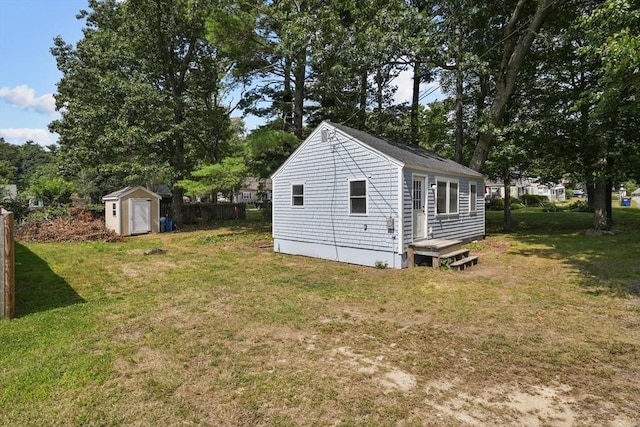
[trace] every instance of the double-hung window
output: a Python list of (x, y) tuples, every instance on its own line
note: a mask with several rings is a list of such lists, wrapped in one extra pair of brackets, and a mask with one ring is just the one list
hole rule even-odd
[(472, 212), (476, 212), (477, 210), (477, 184), (475, 183), (470, 183), (469, 188), (469, 211)]
[(458, 214), (459, 194), (459, 184), (457, 180), (442, 178), (436, 178), (436, 202), (437, 214), (443, 215), (454, 214)]
[(296, 184), (292, 185), (292, 206), (296, 207), (300, 207), (304, 206), (304, 185), (302, 184)]
[(367, 180), (349, 180), (349, 213), (353, 215), (367, 215)]

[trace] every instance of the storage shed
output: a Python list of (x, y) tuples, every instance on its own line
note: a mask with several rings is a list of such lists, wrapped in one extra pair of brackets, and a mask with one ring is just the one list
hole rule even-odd
[(122, 189), (103, 196), (102, 200), (105, 204), (105, 226), (110, 229), (114, 230), (117, 234), (124, 236), (151, 233), (156, 233), (160, 231), (160, 203), (161, 197), (157, 194), (140, 186), (134, 187), (126, 187)]
[[(435, 268), (445, 255), (453, 256), (467, 251), (461, 248), (462, 243), (485, 237), (484, 197), (484, 176), (476, 171), (417, 146), (390, 141), (341, 125), (323, 121), (272, 176), (273, 188), (273, 235), (275, 252), (310, 256), (369, 266), (408, 267), (421, 263), (423, 256)], [(477, 256), (469, 260), (477, 263)]]

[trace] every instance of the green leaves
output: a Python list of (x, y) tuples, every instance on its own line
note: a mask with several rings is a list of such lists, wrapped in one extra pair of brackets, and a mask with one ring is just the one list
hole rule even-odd
[(243, 157), (226, 157), (221, 163), (206, 165), (192, 173), (194, 180), (181, 180), (176, 184), (185, 190), (185, 194), (192, 196), (205, 197), (210, 195), (214, 195), (220, 192), (227, 195), (232, 193), (234, 189), (238, 189), (247, 175), (247, 168)]

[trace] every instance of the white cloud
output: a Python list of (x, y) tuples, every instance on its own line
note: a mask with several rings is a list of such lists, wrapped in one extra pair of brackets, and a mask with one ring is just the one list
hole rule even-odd
[(0, 130), (0, 137), (4, 138), (6, 142), (14, 144), (22, 144), (30, 140), (44, 147), (52, 144), (57, 143), (57, 134), (50, 133), (49, 131), (44, 129), (24, 128), (5, 128)]
[(23, 109), (32, 109), (37, 112), (53, 116), (57, 115), (55, 108), (55, 102), (52, 92), (38, 97), (35, 96), (35, 90), (26, 85), (20, 85), (13, 88), (3, 87), (0, 88), (0, 99), (2, 99), (8, 103)]
[[(396, 85), (398, 88), (394, 95), (394, 102), (399, 103), (406, 102), (410, 103), (412, 99), (413, 85), (413, 69), (403, 70), (393, 81), (392, 84)], [(422, 83), (420, 86), (420, 93), (421, 99), (420, 103), (424, 105), (434, 100), (442, 97), (438, 82), (436, 81), (429, 83)]]

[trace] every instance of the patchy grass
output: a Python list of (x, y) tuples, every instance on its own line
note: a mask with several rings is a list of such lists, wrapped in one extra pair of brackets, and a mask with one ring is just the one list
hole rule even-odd
[[(585, 236), (591, 221), (590, 214), (519, 211), (512, 213), (516, 231), (509, 236), (498, 232), (502, 213), (488, 213), (489, 237), (473, 246), (481, 264), (461, 273), (420, 268), (402, 271), (370, 268), (272, 253), (269, 230), (256, 220), (220, 223), (213, 228), (131, 238), (119, 243), (19, 244), (16, 249), (18, 318), (0, 323), (0, 425), (193, 425), (346, 426), (387, 425), (637, 425), (640, 421), (640, 263), (640, 209), (615, 210), (617, 235)], [(163, 254), (144, 255), (155, 247), (167, 251)]]

